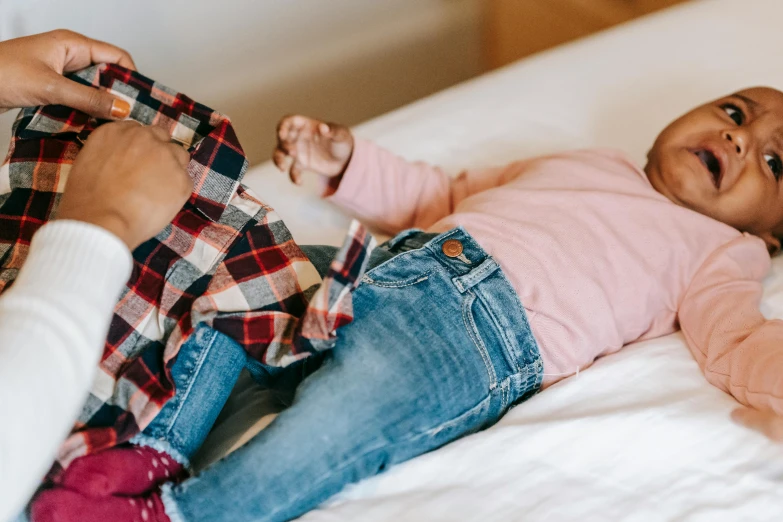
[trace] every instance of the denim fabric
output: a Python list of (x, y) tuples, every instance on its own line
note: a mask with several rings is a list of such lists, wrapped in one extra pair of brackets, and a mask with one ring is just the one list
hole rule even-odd
[(177, 391), (174, 397), (168, 401), (160, 412), (144, 431), (130, 441), (136, 444), (149, 446), (165, 452), (187, 467), (192, 456), (204, 441), (228, 398), (248, 358), (243, 348), (230, 337), (201, 324), (181, 348), (172, 370), (172, 377)]
[[(324, 353), (317, 353), (286, 367), (274, 367), (263, 364), (253, 359), (247, 358), (247, 368), (252, 377), (262, 388), (272, 391), (276, 399), (286, 406), (291, 406), (295, 390), (301, 381), (314, 371), (318, 369), (323, 361)], [(301, 249), (315, 267), (322, 279), (326, 274), (339, 249), (333, 246), (325, 245), (300, 245)], [(393, 257), (395, 254), (383, 248), (376, 248), (371, 253), (367, 268), (370, 269)]]
[[(241, 346), (227, 336), (201, 324), (189, 340), (182, 346), (172, 370), (172, 376), (177, 392), (145, 430), (130, 441), (135, 444), (149, 446), (165, 452), (184, 465), (189, 466), (191, 458), (204, 441), (223, 407), (242, 369), (246, 366), (253, 377), (262, 387), (275, 391), (277, 399), (287, 406), (291, 403), (296, 386), (308, 375), (320, 366), (323, 356), (317, 354), (285, 368), (267, 366), (247, 357)], [(302, 248), (323, 277), (339, 249), (333, 246), (311, 245)], [(391, 257), (390, 253), (382, 251), (371, 255), (369, 266), (374, 266)]]
[[(434, 237), (409, 230), (383, 246), (390, 259), (369, 271), (354, 294), (354, 322), (339, 330), (336, 348), (324, 355), (322, 365), (299, 384), (291, 407), (283, 411), (269, 426), (241, 448), (182, 485), (164, 487), (163, 499), (172, 521), (274, 521), (291, 519), (311, 510), (347, 485), (495, 423), (511, 405), (536, 393), (542, 380), (543, 366), (522, 305), (496, 262), (461, 228)], [(454, 239), (460, 241), (464, 249), (460, 257), (449, 257), (442, 252), (443, 242)]]

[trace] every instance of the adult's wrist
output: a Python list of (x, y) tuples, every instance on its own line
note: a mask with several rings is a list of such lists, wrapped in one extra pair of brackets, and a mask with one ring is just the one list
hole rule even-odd
[(101, 308), (110, 309), (122, 284), (126, 282), (131, 272), (132, 258), (126, 245), (118, 236), (102, 227), (82, 221), (58, 219), (49, 222), (34, 234), (27, 257), (14, 284), (14, 288), (34, 287), (50, 294), (57, 288), (59, 293), (77, 292), (86, 298), (102, 302)]
[(98, 213), (94, 213), (67, 210), (59, 213), (56, 219), (78, 221), (97, 226), (112, 234), (122, 241), (132, 252), (142, 241), (133, 234), (128, 222), (120, 213), (109, 210)]

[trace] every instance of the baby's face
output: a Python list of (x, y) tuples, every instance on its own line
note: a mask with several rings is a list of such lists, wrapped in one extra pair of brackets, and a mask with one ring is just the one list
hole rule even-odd
[(775, 236), (783, 235), (783, 117), (783, 93), (770, 88), (751, 88), (696, 108), (670, 124), (658, 137), (648, 155), (647, 175), (655, 189), (676, 203), (716, 219), (743, 231), (757, 235), (766, 241), (770, 247), (780, 248)]

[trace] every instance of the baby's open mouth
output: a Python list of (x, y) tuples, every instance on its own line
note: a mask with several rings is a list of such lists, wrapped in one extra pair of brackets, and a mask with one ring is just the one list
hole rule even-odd
[(719, 189), (722, 177), (722, 170), (720, 161), (712, 151), (705, 149), (698, 149), (693, 152), (699, 159), (712, 176), (715, 187)]

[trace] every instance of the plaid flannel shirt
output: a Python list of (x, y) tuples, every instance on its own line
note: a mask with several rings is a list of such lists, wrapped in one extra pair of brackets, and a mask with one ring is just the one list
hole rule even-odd
[[(131, 104), (130, 118), (143, 124), (160, 126), (192, 153), (188, 171), (195, 184), (191, 198), (168, 227), (133, 251), (133, 272), (117, 304), (94, 384), (73, 432), (62, 447), (57, 461), (66, 466), (73, 458), (127, 441), (147, 426), (174, 392), (169, 372), (181, 345), (201, 322), (236, 339), (253, 358), (270, 365), (283, 366), (333, 345), (336, 329), (352, 320), (350, 292), (359, 282), (374, 244), (372, 237), (355, 221), (344, 244), (323, 281), (278, 216), (240, 183), (248, 164), (230, 123), (226, 117), (139, 74), (111, 64), (90, 67), (71, 76), (74, 81), (111, 91)], [(14, 125), (14, 134), (8, 156), (0, 169), (0, 292), (9, 287), (25, 260), (33, 233), (55, 215), (72, 163), (92, 130), (102, 123), (78, 111), (62, 106), (47, 106), (22, 110)]]

